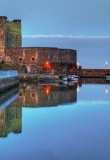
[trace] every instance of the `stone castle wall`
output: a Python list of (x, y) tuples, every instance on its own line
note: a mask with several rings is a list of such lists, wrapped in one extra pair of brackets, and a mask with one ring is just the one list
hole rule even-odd
[(8, 21), (6, 21), (5, 28), (5, 47), (7, 48), (14, 47), (12, 48), (22, 47), (22, 43), (21, 30), (21, 20), (13, 20), (12, 22)]
[(5, 52), (7, 48), (14, 47), (12, 48), (22, 47), (22, 42), (21, 27), (21, 20), (18, 20), (8, 21), (7, 17), (3, 16), (0, 16), (0, 57), (1, 57), (5, 56)]
[(4, 60), (6, 63), (15, 64), (25, 65), (28, 69), (34, 72), (40, 72), (40, 71), (53, 69), (57, 71), (68, 70), (68, 68), (75, 67), (76, 67), (76, 52), (75, 50), (65, 49), (54, 48), (44, 47), (30, 47), (22, 48), (22, 43), (21, 24), (21, 20), (15, 19), (17, 20), (10, 21), (6, 19), (8, 18), (4, 16), (0, 16), (0, 60)]
[(39, 72), (44, 69), (45, 71), (45, 69), (49, 70), (54, 69), (57, 71), (57, 70), (61, 70), (65, 68), (68, 69), (69, 65), (73, 67), (76, 67), (76, 52), (75, 50), (65, 49), (42, 47), (44, 48), (40, 47), (28, 47), (24, 48), (11, 48), (6, 50), (6, 54), (5, 59), (6, 63), (14, 63), (24, 65), (27, 67), (30, 67), (31, 71), (34, 71)]
[(0, 57), (3, 57), (5, 53), (5, 22), (7, 21), (7, 17), (0, 17)]

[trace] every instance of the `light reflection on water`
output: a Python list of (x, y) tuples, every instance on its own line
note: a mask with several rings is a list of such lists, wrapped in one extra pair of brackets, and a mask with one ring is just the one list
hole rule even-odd
[[(73, 84), (72, 86), (53, 84), (55, 85), (42, 85), (28, 84), (20, 84), (19, 89), (18, 98), (8, 106), (4, 109), (0, 111), (0, 136), (1, 160), (13, 159), (20, 160), (29, 159), (48, 160), (74, 160), (84, 160), (82, 159), (95, 160), (106, 160), (110, 159), (110, 153), (109, 149), (110, 141), (110, 127), (109, 123), (110, 119), (110, 93), (109, 91), (106, 95), (105, 90), (107, 86), (108, 90), (110, 88), (109, 84)], [(13, 93), (11, 98), (14, 96)], [(76, 89), (79, 88), (79, 90)]]

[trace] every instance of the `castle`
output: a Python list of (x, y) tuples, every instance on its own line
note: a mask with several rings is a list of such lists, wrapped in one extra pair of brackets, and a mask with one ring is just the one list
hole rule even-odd
[(4, 16), (0, 16), (0, 60), (4, 60), (6, 64), (13, 64), (11, 65), (17, 64), (26, 66), (28, 72), (38, 73), (45, 72), (53, 70), (56, 72), (65, 72), (71, 69), (73, 70), (77, 68), (76, 61), (77, 63), (76, 56), (77, 58), (76, 51), (76, 50), (67, 49), (63, 49), (48, 47), (22, 47), (22, 35), (21, 28), (22, 28), (21, 24), (21, 20), (17, 19), (10, 21)]

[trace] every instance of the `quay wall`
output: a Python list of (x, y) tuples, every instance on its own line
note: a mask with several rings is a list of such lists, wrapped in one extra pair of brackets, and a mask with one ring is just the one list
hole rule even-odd
[(74, 73), (77, 74), (81, 77), (84, 78), (105, 78), (106, 74), (110, 74), (110, 69), (83, 69), (81, 68), (80, 70), (80, 68)]
[(2, 92), (7, 89), (19, 84), (19, 78), (17, 72), (10, 71), (10, 75), (9, 76), (9, 71), (0, 71), (0, 92)]

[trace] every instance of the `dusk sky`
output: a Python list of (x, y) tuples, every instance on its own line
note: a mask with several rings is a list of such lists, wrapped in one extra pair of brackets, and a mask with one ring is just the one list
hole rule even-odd
[[(79, 62), (83, 67), (96, 68), (105, 67), (105, 61), (108, 61), (108, 68), (110, 65), (110, 17), (109, 19), (110, 11), (110, 0), (44, 0), (46, 1), (40, 0), (28, 0), (24, 1), (20, 0), (19, 1), (15, 0), (9, 0), (11, 1), (4, 0), (0, 8), (0, 16), (7, 16), (10, 21), (14, 19), (21, 19), (22, 21), (23, 46), (27, 46), (31, 47), (32, 46), (37, 47), (37, 46), (66, 48), (73, 49), (77, 50), (77, 58)], [(89, 61), (89, 66), (88, 64)]]

